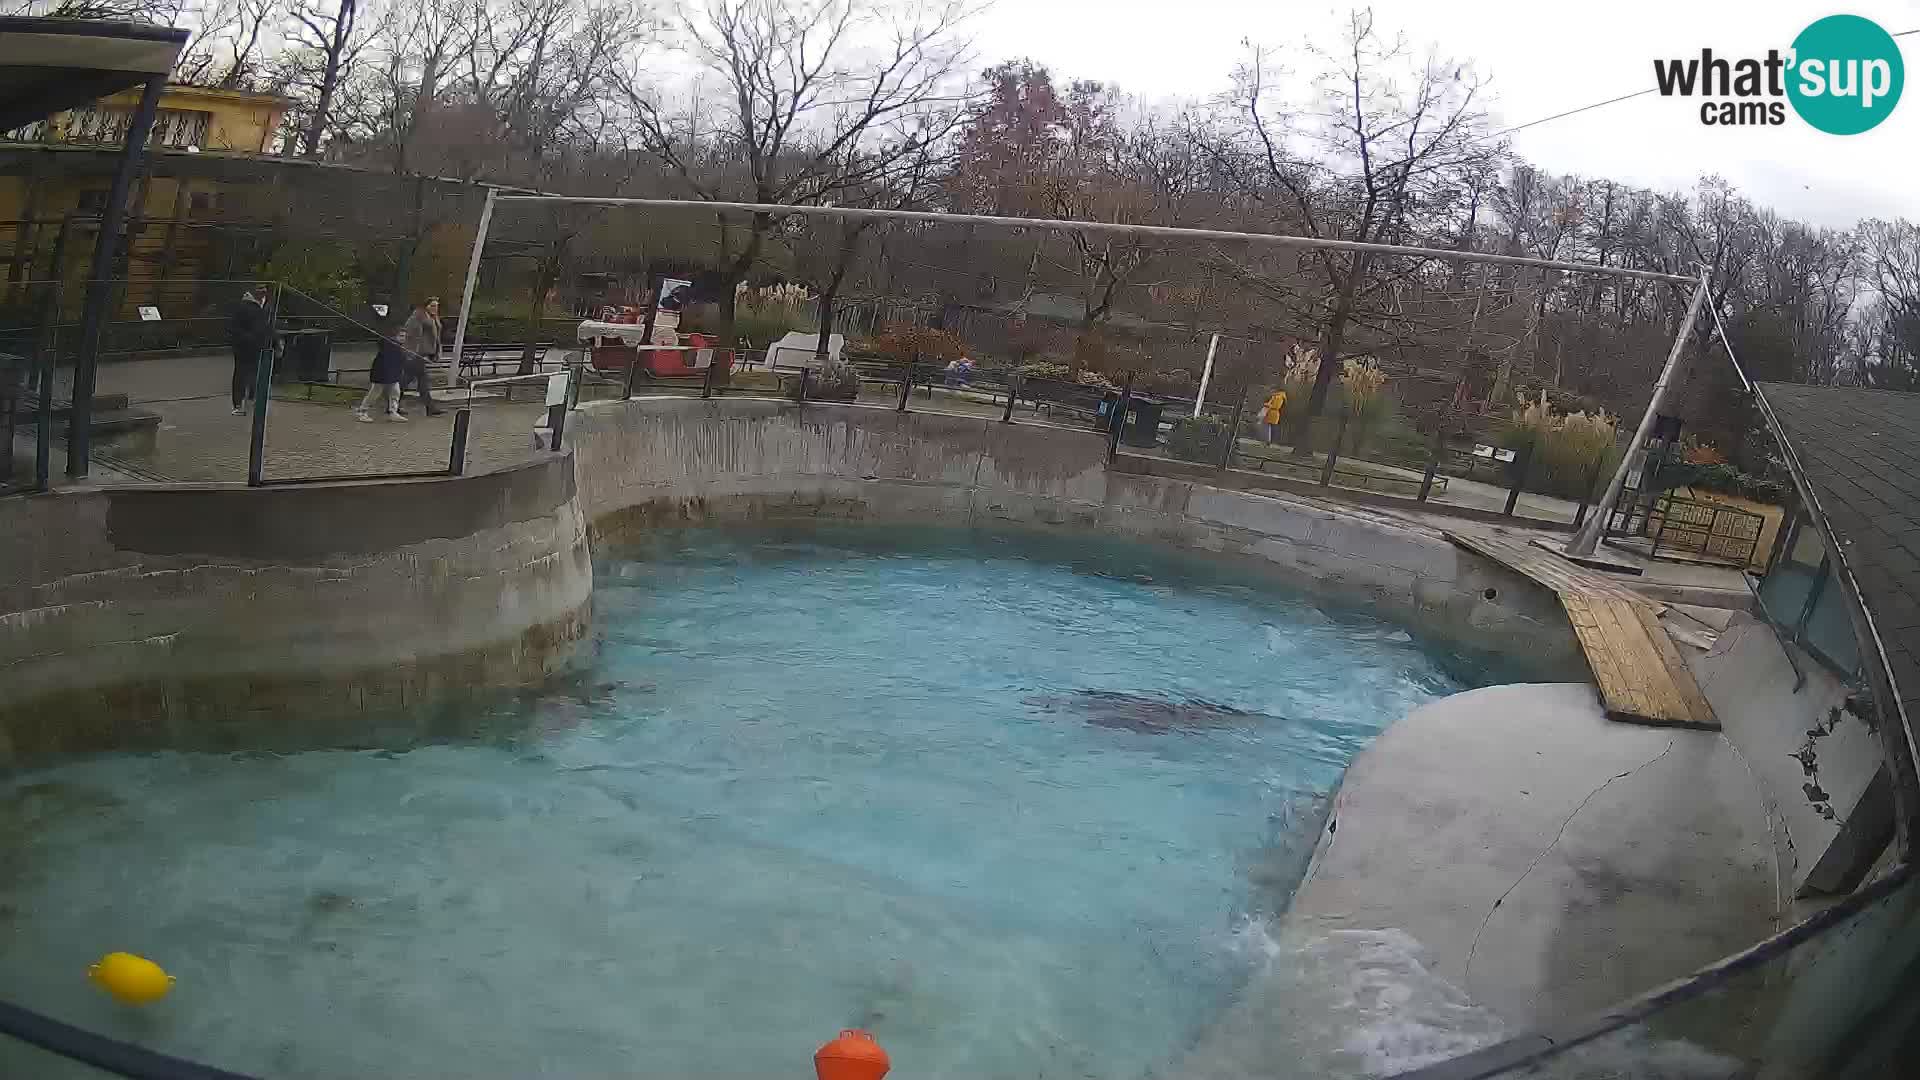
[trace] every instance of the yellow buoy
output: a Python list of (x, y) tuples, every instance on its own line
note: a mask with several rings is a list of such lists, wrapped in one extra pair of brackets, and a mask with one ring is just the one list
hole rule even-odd
[(163, 998), (176, 980), (151, 960), (129, 953), (116, 951), (108, 954), (88, 969), (89, 977), (111, 995), (123, 1003), (138, 1005), (148, 1004)]

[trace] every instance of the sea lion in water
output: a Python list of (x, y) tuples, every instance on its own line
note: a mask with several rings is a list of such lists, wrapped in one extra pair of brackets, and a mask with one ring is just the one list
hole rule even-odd
[(1148, 695), (1106, 690), (1080, 690), (1067, 694), (1042, 696), (1030, 699), (1028, 703), (1050, 712), (1064, 709), (1081, 713), (1088, 725), (1149, 734), (1165, 734), (1177, 731), (1199, 731), (1251, 726), (1269, 717), (1263, 714), (1196, 698), (1171, 699)]

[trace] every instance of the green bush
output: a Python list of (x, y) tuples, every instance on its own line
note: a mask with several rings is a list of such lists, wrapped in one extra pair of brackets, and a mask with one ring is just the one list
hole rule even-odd
[(1167, 448), (1176, 458), (1209, 464), (1218, 464), (1224, 456), (1229, 435), (1228, 424), (1205, 414), (1198, 417), (1184, 416), (1176, 418), (1171, 425), (1167, 438)]
[(1661, 468), (1657, 481), (1662, 490), (1685, 486), (1742, 497), (1756, 502), (1779, 505), (1785, 503), (1791, 494), (1790, 486), (1773, 480), (1748, 474), (1727, 463), (1704, 465), (1669, 463)]
[[(287, 240), (279, 245), (259, 273), (259, 277), (284, 284), (342, 313), (358, 312), (365, 302), (366, 287), (357, 268), (353, 250), (344, 244), (316, 241)], [(281, 297), (282, 311), (320, 315), (320, 311), (303, 310), (312, 306), (310, 301)]]

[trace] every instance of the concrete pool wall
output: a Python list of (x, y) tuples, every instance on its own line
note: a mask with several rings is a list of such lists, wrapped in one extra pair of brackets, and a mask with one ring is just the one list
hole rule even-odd
[(590, 404), (569, 425), (582, 507), (598, 536), (613, 539), (665, 523), (706, 523), (809, 516), (978, 526), (1088, 529), (1226, 557), (1337, 599), (1369, 606), (1438, 640), (1522, 658), (1540, 674), (1583, 679), (1585, 670), (1573, 633), (1552, 593), (1504, 567), (1455, 547), (1438, 533), (1359, 508), (1337, 510), (1296, 500), (1212, 487), (1190, 480), (1110, 472), (1105, 466), (1105, 439), (1087, 430), (1006, 424), (972, 417), (766, 400), (658, 398)]
[(55, 753), (154, 748), (232, 749), (326, 741), (325, 732), (287, 732), (283, 718), (393, 712), (460, 687), (509, 684), (538, 678), (565, 660), (588, 624), (592, 564), (569, 461), (555, 458), (491, 474), (419, 483), (250, 488), (191, 486), (65, 492), (9, 501), (0, 535), (0, 768)]
[(762, 400), (673, 398), (597, 403), (573, 415), (570, 452), (497, 472), (433, 480), (270, 487), (198, 485), (80, 490), (7, 501), (0, 539), (0, 766), (25, 764), (46, 754), (168, 746), (218, 749), (298, 734), (276, 726), (281, 716), (390, 714), (464, 689), (524, 685), (556, 669), (585, 632), (591, 586), (590, 531), (613, 538), (660, 523), (807, 516), (1005, 527), (1092, 529), (1227, 557), (1346, 602), (1368, 605), (1438, 640), (1524, 658), (1543, 676), (1583, 677), (1573, 635), (1550, 592), (1446, 541), (1437, 532), (1360, 509), (1346, 511), (1175, 479), (1108, 472), (1102, 436), (1083, 431), (923, 413)]

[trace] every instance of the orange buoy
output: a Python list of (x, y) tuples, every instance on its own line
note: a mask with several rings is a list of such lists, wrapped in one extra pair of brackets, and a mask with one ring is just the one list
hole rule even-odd
[(817, 1080), (881, 1080), (890, 1069), (890, 1059), (871, 1034), (863, 1030), (847, 1029), (821, 1047), (814, 1056)]

